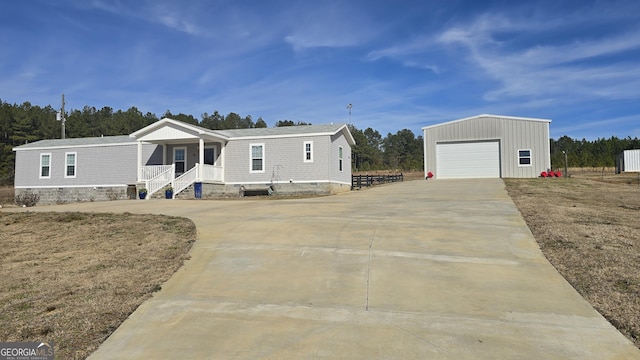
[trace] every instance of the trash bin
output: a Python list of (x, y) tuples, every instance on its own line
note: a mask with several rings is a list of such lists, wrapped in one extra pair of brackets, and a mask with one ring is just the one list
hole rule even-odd
[(197, 199), (201, 199), (202, 197), (202, 183), (200, 182), (196, 182), (194, 185), (194, 190), (195, 198)]

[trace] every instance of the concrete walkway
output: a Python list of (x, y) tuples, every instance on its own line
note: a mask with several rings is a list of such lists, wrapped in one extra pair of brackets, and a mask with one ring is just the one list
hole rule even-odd
[(196, 223), (199, 235), (190, 259), (152, 299), (146, 301), (89, 359), (338, 359), (640, 359), (640, 351), (586, 303), (545, 259), (508, 194), (501, 180), (438, 180), (400, 183), (331, 197), (289, 200), (185, 201), (154, 200), (92, 203), (36, 208), (40, 210), (152, 213), (186, 216)]

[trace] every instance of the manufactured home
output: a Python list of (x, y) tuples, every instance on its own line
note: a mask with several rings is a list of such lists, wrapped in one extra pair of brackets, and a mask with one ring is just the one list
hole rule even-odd
[(355, 142), (346, 124), (314, 125), (268, 128), (212, 130), (166, 118), (126, 136), (44, 140), (16, 147), (15, 182), (16, 195), (22, 192), (39, 193), (41, 203), (105, 200), (117, 198), (134, 198), (140, 189), (146, 189), (148, 198), (168, 187), (173, 189), (174, 197), (199, 197), (208, 198), (237, 196), (244, 190), (267, 188), (280, 194), (328, 194), (351, 190), (351, 148)]

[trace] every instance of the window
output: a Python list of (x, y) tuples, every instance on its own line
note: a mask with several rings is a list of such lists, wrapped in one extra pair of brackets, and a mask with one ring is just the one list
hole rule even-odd
[(178, 148), (174, 148), (174, 157), (175, 173), (179, 175), (184, 173), (185, 171), (186, 166), (185, 162), (186, 156), (186, 148), (182, 147)]
[(339, 171), (342, 172), (343, 170), (343, 147), (341, 146), (337, 149), (339, 150), (338, 153), (339, 167)]
[(77, 153), (74, 152), (65, 154), (66, 162), (65, 178), (75, 178), (76, 176), (76, 159)]
[(48, 154), (40, 154), (40, 178), (50, 178), (51, 176), (50, 172), (51, 170), (51, 155), (50, 153)]
[(212, 148), (205, 148), (204, 151), (204, 164), (211, 165), (215, 165), (216, 152), (216, 148), (210, 147)]
[(518, 150), (518, 165), (521, 166), (531, 166), (531, 152), (530, 148), (525, 150)]
[(304, 142), (304, 162), (313, 162), (313, 142), (309, 141), (310, 142)]
[(264, 144), (250, 144), (250, 173), (264, 173)]

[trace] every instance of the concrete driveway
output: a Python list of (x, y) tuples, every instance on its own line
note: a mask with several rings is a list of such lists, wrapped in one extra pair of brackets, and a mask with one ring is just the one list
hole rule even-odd
[(289, 200), (184, 201), (154, 200), (75, 204), (41, 208), (37, 210), (156, 213), (184, 216), (195, 221), (199, 234), (190, 259), (154, 296), (142, 305), (89, 359), (339, 359), (640, 359), (640, 352), (601, 316), (548, 264), (500, 180), (407, 181), (331, 197)]

